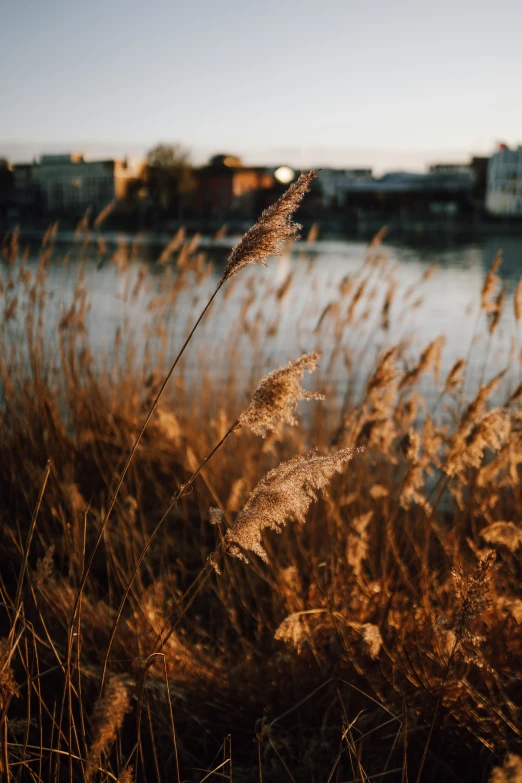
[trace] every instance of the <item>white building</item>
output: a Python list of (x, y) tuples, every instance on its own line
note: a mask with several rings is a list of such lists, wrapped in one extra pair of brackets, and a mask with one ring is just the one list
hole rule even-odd
[(143, 172), (143, 164), (136, 161), (122, 160), (86, 160), (82, 153), (70, 153), (61, 155), (43, 155), (38, 163), (18, 165), (14, 167), (15, 188), (18, 204), (28, 203), (29, 197), (33, 200), (33, 193), (35, 186), (45, 207), (50, 211), (80, 212), (90, 207), (98, 211), (114, 200), (126, 200), (133, 183), (137, 183)]
[(486, 201), (486, 209), (492, 214), (506, 216), (522, 216), (522, 145), (513, 151), (504, 145), (500, 145), (498, 151), (491, 156), (488, 167)]

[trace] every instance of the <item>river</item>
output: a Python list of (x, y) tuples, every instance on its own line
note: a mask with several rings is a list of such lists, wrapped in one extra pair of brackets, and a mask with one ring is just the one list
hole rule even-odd
[[(347, 320), (351, 297), (367, 272), (361, 272), (367, 253), (367, 243), (339, 239), (297, 243), (281, 257), (269, 259), (267, 268), (255, 265), (244, 270), (221, 291), (196, 336), (185, 366), (186, 377), (194, 378), (205, 361), (206, 372), (218, 379), (230, 375), (231, 346), (238, 372), (258, 374), (319, 346), (325, 354), (329, 386), (342, 393), (348, 373), (362, 379), (371, 368), (377, 354), (389, 345), (402, 341), (412, 362), (426, 344), (443, 333), (446, 339), (442, 362), (442, 374), (460, 357), (470, 357), (470, 378), (477, 382), (507, 367), (506, 387), (519, 381), (520, 326), (515, 323), (512, 294), (522, 272), (522, 237), (500, 236), (462, 245), (385, 243), (371, 252), (381, 257), (356, 312)], [(214, 241), (197, 237), (193, 244), (194, 256), (202, 252), (214, 262), (213, 270), (198, 285), (190, 274), (187, 285), (176, 297), (168, 294), (178, 275), (176, 262), (156, 263), (166, 238), (109, 235), (99, 237), (85, 248), (81, 239), (57, 236), (54, 254), (47, 268), (48, 305), (44, 332), (53, 341), (57, 323), (74, 299), (80, 266), (89, 304), (86, 320), (90, 352), (109, 362), (117, 331), (121, 345), (133, 342), (138, 356), (160, 352), (165, 363), (174, 353), (221, 276), (229, 249), (237, 237)], [(484, 277), (499, 248), (504, 252), (499, 274), (507, 289), (503, 314), (493, 336), (488, 338), (486, 318), (477, 313)], [(12, 318), (4, 332), (10, 342), (23, 339), (22, 318)], [(40, 249), (33, 242), (26, 251), (25, 268), (36, 274)], [(9, 276), (15, 279), (20, 262), (10, 271), (5, 260), (0, 269), (5, 289)], [(387, 324), (383, 323), (383, 301), (393, 287), (394, 293)], [(9, 291), (1, 298), (0, 311), (9, 305)], [(341, 337), (334, 325), (344, 318)], [(106, 244), (103, 253), (96, 247), (100, 238)], [(338, 357), (329, 362), (335, 342)], [(421, 281), (429, 267), (430, 278)]]

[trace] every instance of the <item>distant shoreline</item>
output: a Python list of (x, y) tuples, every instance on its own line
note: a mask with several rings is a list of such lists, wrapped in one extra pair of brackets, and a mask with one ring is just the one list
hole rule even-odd
[[(415, 218), (375, 217), (360, 217), (356, 224), (341, 217), (331, 217), (314, 221), (302, 216), (302, 238), (306, 239), (312, 225), (318, 226), (318, 239), (341, 239), (359, 241), (369, 240), (385, 227), (387, 241), (414, 240), (419, 241), (428, 240), (449, 241), (460, 243), (479, 241), (492, 236), (522, 237), (522, 220), (505, 219), (501, 220), (416, 219)], [(99, 237), (110, 243), (119, 241), (124, 238), (134, 241), (139, 237), (140, 244), (151, 246), (166, 245), (176, 231), (183, 227), (188, 235), (201, 234), (201, 247), (228, 249), (241, 234), (251, 225), (251, 220), (234, 218), (228, 219), (218, 219), (175, 221), (155, 226), (141, 226), (110, 225), (100, 231), (92, 231), (93, 237)], [(25, 224), (13, 221), (0, 223), (0, 233), (5, 234), (13, 231), (18, 225), (21, 239), (31, 243), (41, 241), (49, 225), (57, 220), (59, 227), (55, 241), (68, 243), (74, 240), (76, 225), (69, 217), (58, 219), (49, 217), (49, 221)], [(213, 236), (222, 228), (225, 223), (228, 227), (225, 236), (212, 240)]]

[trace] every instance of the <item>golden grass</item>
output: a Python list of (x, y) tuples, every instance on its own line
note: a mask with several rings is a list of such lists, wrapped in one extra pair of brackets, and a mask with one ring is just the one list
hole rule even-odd
[[(214, 270), (195, 239), (178, 232), (154, 265), (132, 276), (138, 249), (121, 242), (113, 254), (98, 232), (104, 214), (79, 226), (71, 258), (61, 258), (55, 226), (44, 237), (37, 267), (31, 269), (17, 231), (3, 242), (0, 369), (2, 445), (0, 452), (1, 541), (0, 594), (0, 763), (4, 780), (53, 781), (310, 780), (487, 780), (520, 779), (521, 643), (522, 439), (520, 389), (507, 389), (503, 373), (489, 377), (487, 362), (475, 390), (464, 393), (469, 355), (443, 372), (444, 337), (436, 336), (413, 358), (407, 344), (385, 345), (393, 321), (415, 308), (432, 269), (402, 299), (378, 237), (358, 275), (342, 280), (335, 299), (318, 314), (308, 353), (262, 379), (272, 342), (277, 340), (295, 281), (291, 270), (282, 282), (258, 268), (237, 288), (245, 266), (268, 256), (296, 234), (291, 217), (309, 183), (305, 180), (236, 247), (218, 283), (218, 312), (236, 307), (219, 352), (208, 353), (216, 311), (207, 312), (187, 353), (178, 356), (195, 323), (175, 322), (182, 300), (192, 300), (196, 320), (213, 290)], [(112, 335), (104, 355), (94, 352), (86, 277), (94, 263), (114, 265), (129, 314), (148, 306), (151, 326), (140, 345), (129, 327)], [(498, 276), (499, 256), (484, 283), (479, 319), (487, 332), (486, 358), (506, 302)], [(62, 264), (76, 279), (75, 297), (68, 302), (48, 286), (49, 264)], [(372, 366), (366, 361), (372, 345), (384, 345)], [(304, 370), (311, 372), (312, 392), (302, 388)], [(311, 400), (298, 422), (295, 416), (300, 400)], [(520, 320), (520, 285), (514, 298), (515, 319)], [(343, 375), (341, 395), (333, 390), (331, 379)], [(420, 393), (429, 378), (432, 396)], [(313, 289), (313, 262), (306, 262)], [(248, 363), (239, 346), (248, 343)]]

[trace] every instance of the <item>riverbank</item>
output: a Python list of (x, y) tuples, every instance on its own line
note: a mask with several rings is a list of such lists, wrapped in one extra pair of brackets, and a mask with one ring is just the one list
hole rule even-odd
[[(472, 217), (465, 219), (449, 216), (443, 218), (431, 217), (399, 217), (395, 215), (358, 216), (340, 214), (335, 216), (329, 215), (315, 219), (305, 216), (300, 217), (305, 236), (312, 229), (320, 238), (370, 239), (386, 226), (387, 238), (395, 241), (406, 240), (416, 240), (470, 242), (493, 236), (511, 236), (522, 237), (522, 220), (513, 218), (496, 219), (488, 217)], [(134, 237), (138, 234), (156, 238), (159, 243), (167, 243), (175, 232), (183, 228), (189, 233), (199, 233), (205, 236), (226, 235), (242, 235), (252, 223), (253, 218), (230, 215), (218, 218), (174, 220), (151, 223), (132, 223), (128, 221), (108, 218), (100, 235), (107, 239), (114, 235)], [(72, 241), (77, 225), (77, 219), (69, 216), (48, 216), (37, 220), (21, 221), (12, 220), (0, 222), (0, 235), (12, 231), (18, 226), (23, 237), (30, 241), (40, 241), (51, 223), (57, 222), (59, 227), (57, 237), (61, 241)]]

